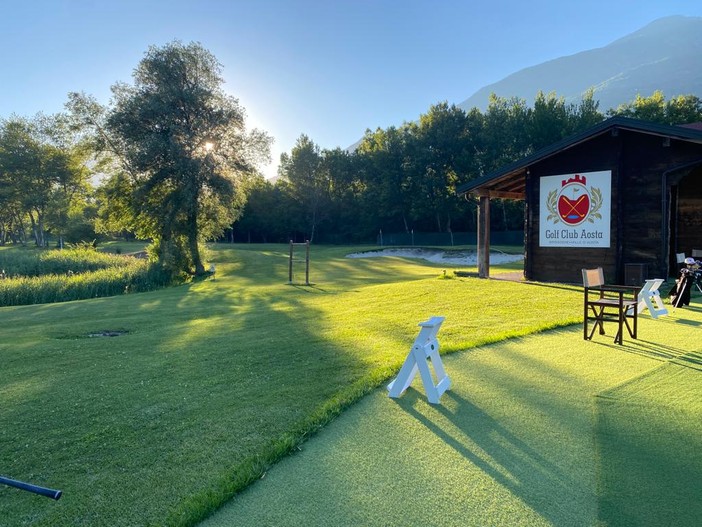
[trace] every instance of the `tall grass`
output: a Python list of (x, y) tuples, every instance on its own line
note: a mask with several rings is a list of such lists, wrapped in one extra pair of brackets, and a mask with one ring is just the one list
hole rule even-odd
[(80, 248), (78, 249), (50, 250), (36, 249), (14, 249), (0, 251), (0, 268), (7, 277), (31, 277), (47, 275), (74, 274), (96, 271), (102, 269), (123, 267), (132, 259), (113, 254), (98, 252), (94, 250)]
[(0, 280), (0, 306), (11, 306), (60, 302), (117, 295), (127, 293), (148, 291), (170, 284), (170, 278), (157, 266), (146, 261), (130, 257), (102, 253), (86, 249), (72, 249), (63, 251), (12, 250), (0, 251), (0, 267), (4, 272), (5, 278)]

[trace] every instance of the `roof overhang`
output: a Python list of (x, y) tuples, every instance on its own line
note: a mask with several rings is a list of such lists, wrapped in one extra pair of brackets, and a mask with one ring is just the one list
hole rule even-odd
[(481, 197), (524, 200), (526, 196), (526, 179), (530, 166), (606, 133), (617, 134), (620, 129), (650, 135), (655, 135), (668, 139), (680, 140), (702, 144), (702, 131), (691, 127), (664, 125), (633, 119), (621, 117), (612, 117), (580, 133), (564, 139), (506, 166), (499, 170), (457, 187), (457, 194), (462, 195), (470, 194)]

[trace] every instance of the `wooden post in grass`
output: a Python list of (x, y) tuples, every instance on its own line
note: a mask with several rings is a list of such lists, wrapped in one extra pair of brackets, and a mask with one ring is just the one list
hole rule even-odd
[(293, 240), (290, 240), (289, 253), (289, 284), (293, 284), (293, 264), (294, 248), (294, 244)]
[(294, 248), (296, 246), (305, 246), (306, 250), (304, 260), (298, 260), (300, 261), (304, 261), (305, 265), (305, 285), (310, 286), (309, 277), (310, 253), (310, 244), (309, 240), (304, 243), (294, 243), (293, 240), (290, 240), (289, 259), (289, 284), (293, 284), (293, 265), (295, 261)]
[(478, 272), (480, 278), (489, 278), (489, 264), (490, 242), (490, 200), (489, 195), (480, 195), (479, 199), (478, 216), (477, 252), (478, 262)]
[[(426, 321), (418, 324), (421, 329), (412, 347), (395, 380), (388, 384), (389, 396), (393, 398), (399, 398), (410, 385), (415, 376), (419, 371), (429, 403), (439, 404), (441, 395), (450, 387), (451, 383), (450, 379), (446, 373), (439, 354), (439, 345), (436, 335), (446, 317), (433, 317)], [(433, 365), (437, 380), (435, 385), (429, 366), (429, 361)]]

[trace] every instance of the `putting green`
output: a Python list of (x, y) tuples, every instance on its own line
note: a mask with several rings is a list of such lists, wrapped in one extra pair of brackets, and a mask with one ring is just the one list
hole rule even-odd
[[(445, 356), (444, 363), (453, 385), (438, 405), (427, 404), (419, 377), (399, 400), (390, 399), (382, 388), (360, 401), (303, 446), (302, 450), (273, 467), (262, 479), (235, 498), (200, 527), (311, 525), (440, 525), (444, 526), (627, 525), (632, 518), (646, 526), (646, 516), (635, 512), (655, 491), (656, 518), (670, 517), (681, 504), (671, 493), (685, 486), (684, 499), (702, 501), (702, 492), (695, 483), (702, 475), (699, 423), (702, 418), (699, 356), (688, 353), (698, 343), (702, 314), (699, 303), (655, 321), (645, 314), (640, 320), (640, 339), (617, 346), (606, 336), (583, 342), (580, 325)], [(648, 468), (652, 471), (642, 491), (636, 492), (637, 473)], [(662, 471), (669, 476), (670, 487), (657, 488), (655, 478)], [(671, 484), (684, 461), (686, 465), (685, 484)], [(651, 438), (647, 433), (652, 418), (660, 433)], [(667, 451), (659, 457), (660, 449), (678, 448), (678, 454)], [(684, 526), (689, 516), (677, 515)], [(619, 513), (623, 501), (629, 508)], [(675, 437), (666, 431), (675, 426)]]

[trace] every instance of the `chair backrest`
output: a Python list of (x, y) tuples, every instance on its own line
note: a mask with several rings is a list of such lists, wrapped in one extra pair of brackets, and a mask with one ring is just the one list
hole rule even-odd
[(685, 259), (686, 258), (685, 253), (676, 253), (676, 260), (678, 264), (680, 264), (684, 263)]
[(692, 257), (698, 258), (702, 257), (702, 249), (692, 249), (692, 254), (691, 252)]
[(604, 278), (603, 269), (600, 267), (593, 269), (582, 269), (583, 281), (584, 287), (596, 287), (604, 285)]

